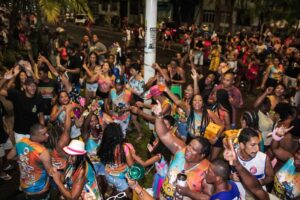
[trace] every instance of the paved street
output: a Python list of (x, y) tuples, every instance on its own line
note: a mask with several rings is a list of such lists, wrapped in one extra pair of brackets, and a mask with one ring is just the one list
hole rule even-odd
[[(101, 43), (102, 41), (108, 48), (114, 42), (119, 42), (121, 45), (122, 41), (122, 35), (120, 32), (108, 27), (104, 27), (94, 26), (92, 28), (92, 32), (96, 34), (97, 34), (100, 39)], [(181, 48), (179, 44), (173, 44), (171, 50), (162, 50), (163, 45), (162, 42), (158, 42), (156, 56), (157, 54), (157, 62), (160, 64), (165, 64), (170, 61), (171, 58), (174, 57), (176, 52), (180, 52)], [(72, 23), (68, 23), (62, 26), (73, 38), (75, 42), (80, 43), (81, 40), (83, 35), (87, 33), (84, 26), (76, 25)], [(133, 48), (133, 52), (137, 52), (134, 50)]]

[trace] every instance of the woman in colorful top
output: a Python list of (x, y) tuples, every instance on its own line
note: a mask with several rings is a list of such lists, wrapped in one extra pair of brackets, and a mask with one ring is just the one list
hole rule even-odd
[[(201, 95), (198, 94), (198, 90), (196, 90), (195, 93), (196, 94), (192, 99), (189, 104), (183, 103), (179, 103), (178, 101), (174, 101), (175, 104), (178, 103), (177, 105), (184, 111), (187, 117), (187, 128), (189, 135), (187, 135), (191, 138), (194, 138), (199, 136), (203, 136), (205, 131), (206, 127), (209, 123), (211, 121), (221, 126), (221, 130), (217, 133), (221, 135), (222, 129), (223, 131), (224, 126), (222, 122), (215, 113), (207, 108), (204, 103)], [(174, 100), (175, 100), (175, 95), (173, 94), (165, 87), (165, 92)], [(194, 88), (198, 88), (197, 83), (198, 85), (198, 83), (197, 79), (195, 74), (194, 78), (194, 84), (195, 84)], [(211, 143), (215, 143), (216, 142), (218, 138), (215, 138), (215, 141), (211, 141)]]
[[(157, 134), (162, 143), (174, 154), (174, 158), (171, 162), (166, 178), (163, 183), (160, 195), (160, 199), (164, 200), (167, 199), (172, 199), (175, 197), (175, 193), (178, 193), (179, 195), (186, 196), (192, 199), (201, 199), (200, 191), (202, 192), (201, 186), (210, 163), (206, 158), (209, 155), (211, 146), (208, 140), (202, 137), (195, 138), (187, 145), (181, 140), (174, 135), (167, 129), (163, 120), (161, 104), (158, 101), (158, 104), (152, 108), (152, 110), (156, 117), (155, 122), (155, 126)], [(187, 186), (185, 187), (176, 186), (176, 179), (178, 174), (184, 172), (187, 176)]]
[(85, 94), (86, 102), (89, 102), (90, 98), (95, 98), (97, 89), (98, 89), (98, 85), (97, 81), (91, 81), (91, 78), (95, 75), (100, 72), (101, 69), (97, 62), (98, 58), (97, 54), (95, 52), (91, 52), (88, 57), (89, 59), (87, 64), (83, 64), (83, 67), (86, 71), (86, 87)]
[(287, 151), (280, 146), (280, 142), (293, 127), (287, 128), (287, 126), (283, 126), (275, 129), (272, 134), (273, 139), (271, 144), (272, 150), (278, 160), (279, 159), (286, 162), (279, 170), (275, 175), (274, 182), (274, 191), (277, 196), (281, 199), (289, 200), (294, 199), (299, 199), (300, 195), (300, 149), (298, 143), (298, 150), (294, 153)]
[[(212, 107), (214, 112), (222, 122), (224, 126), (224, 130), (229, 130), (231, 126), (232, 118), (232, 107), (229, 101), (229, 95), (227, 91), (223, 89), (219, 89), (221, 90), (217, 90), (216, 95), (216, 105)], [(212, 152), (211, 152), (210, 156), (210, 160), (215, 160), (221, 152), (223, 145), (222, 141), (224, 137), (223, 138), (223, 134), (219, 135), (218, 139), (215, 144), (213, 144)]]
[(87, 150), (87, 154), (92, 162), (94, 166), (97, 175), (105, 175), (100, 172), (98, 174), (98, 167), (101, 165), (99, 157), (97, 155), (97, 151), (100, 146), (102, 139), (103, 135), (103, 131), (109, 123), (113, 122), (112, 118), (108, 115), (100, 110), (99, 113), (94, 113), (99, 111), (98, 110), (94, 111), (90, 111), (84, 122), (84, 124), (82, 128), (82, 137), (85, 142), (85, 149)]
[(59, 91), (58, 97), (57, 104), (53, 106), (50, 117), (50, 121), (53, 122), (58, 122), (59, 124), (63, 124), (65, 120), (65, 114), (66, 116), (65, 109), (65, 105), (66, 107), (69, 103), (70, 105), (70, 99), (67, 92), (65, 91), (61, 91), (60, 93)]
[(98, 82), (98, 88), (96, 93), (100, 98), (104, 100), (105, 111), (107, 112), (109, 111), (108, 104), (109, 93), (110, 89), (114, 86), (115, 76), (111, 74), (111, 68), (109, 63), (108, 62), (104, 62), (102, 66), (100, 71), (97, 71), (97, 74), (96, 74), (90, 78), (90, 82), (95, 83), (93, 82)]
[(110, 123), (105, 127), (103, 135), (102, 142), (97, 155), (101, 160), (101, 161), (105, 166), (105, 173), (106, 179), (109, 184), (114, 186), (117, 191), (125, 191), (128, 197), (132, 196), (130, 191), (126, 180), (125, 175), (129, 166), (133, 165), (133, 159), (131, 155), (131, 151), (134, 151), (133, 147), (130, 143), (125, 143), (120, 125), (114, 123)]
[(273, 111), (277, 104), (283, 102), (288, 102), (285, 98), (286, 87), (281, 83), (279, 83), (275, 88), (271, 87), (268, 87), (264, 93), (258, 98), (257, 99), (254, 104), (254, 108), (255, 108), (259, 107), (261, 103), (262, 103), (265, 98), (269, 98), (271, 105), (271, 111)]
[(99, 190), (97, 181), (93, 166), (91, 162), (86, 154), (86, 150), (84, 149), (85, 145), (83, 141), (77, 140), (72, 140), (69, 145), (64, 147), (63, 149), (66, 154), (69, 155), (68, 161), (68, 165), (65, 172), (64, 183), (60, 178), (60, 174), (54, 167), (52, 174), (53, 179), (57, 185), (59, 190), (66, 199), (79, 199), (80, 197), (84, 200), (99, 200), (103, 199)]
[[(141, 67), (139, 64), (135, 63), (132, 63), (130, 67), (130, 72), (131, 76), (126, 86), (132, 93), (134, 101), (134, 103), (138, 101), (141, 101), (142, 103), (143, 99), (141, 97), (144, 91), (145, 83), (143, 78), (140, 73), (141, 69)], [(143, 136), (143, 134), (139, 123), (137, 119), (137, 115), (132, 115), (132, 120), (138, 133), (138, 137), (137, 140), (141, 140)]]
[(180, 137), (186, 140), (188, 135), (187, 121), (187, 117), (186, 112), (181, 108), (184, 107), (188, 107), (191, 103), (193, 96), (199, 92), (198, 88), (198, 82), (197, 75), (195, 70), (192, 70), (193, 75), (192, 76), (194, 80), (194, 88), (192, 84), (187, 85), (186, 89), (184, 91), (184, 96), (182, 100), (179, 99), (176, 95), (172, 93), (168, 87), (164, 86), (165, 87), (165, 91), (172, 100), (174, 102), (172, 114), (177, 115), (178, 127), (178, 131), (180, 135)]
[(274, 58), (272, 63), (270, 64), (266, 70), (261, 86), (262, 90), (263, 89), (266, 87), (274, 87), (283, 80), (284, 71), (284, 67), (280, 62), (279, 58)]
[(213, 44), (212, 49), (209, 56), (210, 58), (210, 63), (209, 70), (213, 71), (217, 71), (220, 63), (220, 52), (219, 47), (218, 45), (214, 45)]

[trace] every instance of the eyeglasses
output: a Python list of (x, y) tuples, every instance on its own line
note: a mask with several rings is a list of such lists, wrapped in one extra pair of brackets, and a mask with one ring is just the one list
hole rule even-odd
[(112, 200), (121, 199), (125, 197), (126, 197), (126, 193), (124, 192), (122, 192), (114, 196), (112, 196), (105, 200)]

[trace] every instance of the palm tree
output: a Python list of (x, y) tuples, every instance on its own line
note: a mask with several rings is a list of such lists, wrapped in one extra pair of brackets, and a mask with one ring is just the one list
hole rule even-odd
[(60, 15), (63, 10), (63, 9), (68, 8), (73, 11), (77, 13), (82, 13), (87, 14), (92, 21), (93, 21), (93, 17), (91, 12), (88, 6), (88, 4), (87, 0), (36, 0), (37, 8), (40, 8), (41, 13), (45, 18), (48, 23), (54, 23), (58, 22), (59, 18)]
[[(17, 0), (5, 0), (5, 1), (8, 5), (12, 5), (12, 13), (18, 13), (21, 11), (28, 12), (36, 12), (38, 16), (38, 20), (40, 20), (43, 16), (47, 23), (57, 23), (62, 12), (67, 8), (68, 8), (76, 13), (84, 13), (88, 15), (91, 21), (92, 20), (93, 22), (93, 17), (91, 12), (88, 6), (88, 1), (86, 0), (21, 0), (23, 1)], [(18, 16), (16, 15), (12, 15), (12, 17), (16, 18)], [(14, 18), (11, 22), (16, 22)]]

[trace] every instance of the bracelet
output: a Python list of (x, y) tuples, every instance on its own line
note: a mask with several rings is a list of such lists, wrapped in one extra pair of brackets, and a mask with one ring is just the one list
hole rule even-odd
[(272, 133), (272, 139), (276, 141), (281, 141), (283, 138), (283, 136), (278, 136), (276, 133), (277, 129), (275, 129)]

